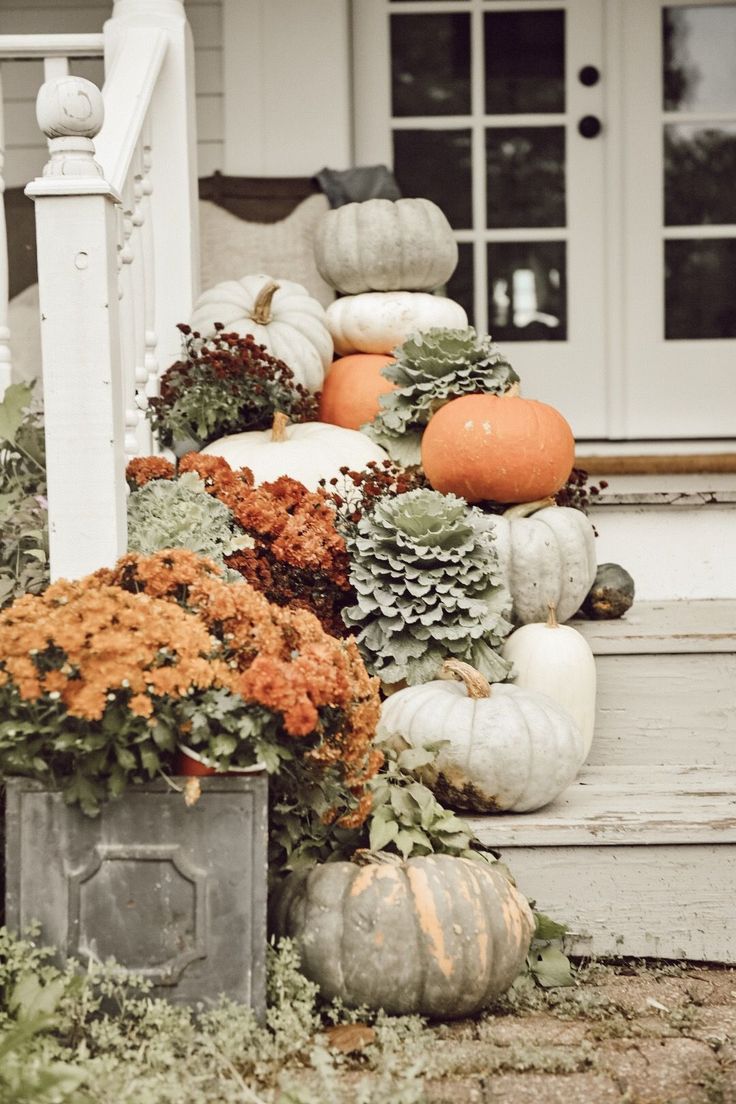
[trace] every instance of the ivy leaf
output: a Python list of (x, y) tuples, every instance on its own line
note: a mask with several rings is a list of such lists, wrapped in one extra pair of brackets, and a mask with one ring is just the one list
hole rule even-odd
[(567, 927), (553, 920), (545, 914), (535, 911), (536, 927), (534, 937), (536, 940), (543, 941), (553, 940), (562, 938), (567, 933)]
[(24, 412), (30, 401), (33, 388), (28, 385), (18, 383), (10, 385), (6, 390), (3, 399), (0, 403), (0, 440), (14, 446), (17, 432), (23, 420)]
[(430, 764), (436, 759), (436, 753), (423, 747), (416, 748), (408, 748), (401, 752), (398, 757), (398, 765), (403, 769), (409, 772), (415, 771), (422, 767)]
[(402, 829), (398, 832), (394, 843), (404, 859), (409, 857), (414, 849), (416, 841), (414, 836), (411, 830)]
[(369, 841), (369, 846), (372, 851), (379, 851), (383, 849), (390, 843), (395, 841), (399, 833), (399, 826), (397, 822), (383, 817), (374, 816), (370, 824)]
[(528, 960), (530, 969), (539, 985), (545, 988), (549, 988), (573, 986), (575, 984), (569, 959), (557, 947), (547, 946), (539, 949), (533, 950)]
[(402, 822), (414, 823), (421, 808), (418, 803), (408, 791), (398, 786), (396, 786), (391, 789), (390, 801), (392, 807), (395, 811)]

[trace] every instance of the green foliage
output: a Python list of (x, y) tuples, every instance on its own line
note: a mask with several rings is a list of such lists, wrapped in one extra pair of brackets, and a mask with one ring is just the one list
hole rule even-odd
[(537, 985), (545, 989), (573, 986), (575, 982), (570, 961), (563, 952), (561, 942), (568, 928), (540, 912), (534, 909), (536, 925), (527, 961), (527, 976), (531, 977)]
[(171, 774), (182, 728), (188, 727), (190, 741), (201, 755), (221, 769), (252, 766), (273, 745), (278, 745), (277, 724), (274, 714), (255, 705), (246, 705), (241, 697), (223, 688), (209, 689), (181, 699), (159, 698), (154, 725), (130, 712), (124, 691), (118, 701), (110, 702), (99, 723), (69, 716), (60, 700), (40, 700), (29, 719), (28, 703), (20, 700), (15, 687), (0, 686), (0, 775), (32, 776), (51, 788), (60, 788), (67, 803), (77, 804), (86, 815), (97, 816), (102, 801), (118, 797), (132, 784), (150, 781), (163, 773)]
[(375, 1041), (358, 1061), (363, 1077), (340, 1079), (349, 1060), (328, 1048), (322, 1029), (344, 1018), (338, 1006), (320, 1009), (316, 986), (302, 977), (294, 947), (287, 939), (268, 950), (267, 1010), (265, 1023), (259, 1024), (251, 1010), (223, 999), (214, 1009), (177, 1007), (150, 996), (150, 982), (130, 977), (114, 963), (96, 964), (80, 975), (74, 962), (61, 971), (29, 939), (17, 939), (0, 928), (0, 1104), (260, 1104), (355, 1104), (419, 1104), (422, 1098), (422, 1075), (428, 1063), (428, 1035), (419, 1019), (373, 1016)]
[[(128, 499), (128, 549), (147, 555), (163, 548), (185, 548), (213, 560), (224, 568), (224, 558), (237, 550), (253, 546), (253, 539), (242, 532), (230, 509), (206, 491), (204, 482), (193, 472), (186, 472), (174, 480), (154, 479), (131, 493)], [(231, 572), (233, 582), (242, 578), (237, 572)]]
[(15, 383), (7, 389), (0, 405), (0, 608), (26, 592), (37, 593), (48, 583), (49, 571), (44, 435), (41, 414), (31, 409), (32, 387)]
[(511, 601), (501, 580), (492, 534), (481, 513), (456, 496), (420, 488), (381, 502), (373, 512), (359, 520), (356, 536), (346, 538), (351, 560), (350, 578), (359, 602), (342, 613), (347, 624), (360, 628), (357, 640), (369, 670), (389, 684), (404, 680), (414, 685), (435, 677), (443, 660), (451, 656), (469, 662), (492, 682), (506, 678), (510, 666), (494, 651), (512, 627), (505, 617)]
[(214, 335), (204, 338), (185, 325), (179, 325), (183, 338), (183, 358), (168, 369), (161, 379), (160, 396), (151, 399), (146, 414), (161, 445), (176, 448), (178, 452), (200, 447), (224, 435), (270, 427), (275, 411), (285, 413), (293, 423), (317, 418), (317, 400), (300, 384), (295, 381), (292, 369), (282, 361), (271, 356), (251, 335), (240, 336), (223, 332), (220, 325)]
[(399, 854), (404, 859), (434, 853), (448, 854), (485, 861), (492, 861), (492, 853), (483, 849), (466, 823), (453, 812), (443, 807), (428, 788), (418, 781), (411, 772), (433, 761), (437, 753), (437, 748), (407, 749), (399, 753), (382, 745), (386, 758), (384, 768), (372, 782), (373, 806), (367, 824), (369, 848), (373, 851), (386, 851)]
[(461, 395), (477, 393), (502, 393), (520, 378), (488, 335), (478, 335), (472, 326), (464, 329), (433, 328), (413, 335), (394, 352), (396, 362), (385, 367), (381, 373), (397, 386), (395, 390), (380, 397), (380, 411), (373, 422), (361, 428), (365, 433), (388, 451), (391, 458), (406, 467), (420, 463), (420, 443), (423, 430), (433, 413), (446, 402)]

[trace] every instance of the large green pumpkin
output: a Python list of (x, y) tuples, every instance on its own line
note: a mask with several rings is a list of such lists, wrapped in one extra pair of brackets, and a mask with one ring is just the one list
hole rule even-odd
[(505, 877), (488, 864), (446, 855), (431, 856), (361, 865), (349, 862), (326, 863), (289, 875), (278, 898), (275, 918), (277, 931), (295, 940), (305, 975), (317, 983), (326, 999), (339, 998), (349, 1007), (365, 1006), (395, 1014), (413, 1014), (446, 1019), (476, 1014), (509, 987), (523, 966), (535, 925), (527, 902)]

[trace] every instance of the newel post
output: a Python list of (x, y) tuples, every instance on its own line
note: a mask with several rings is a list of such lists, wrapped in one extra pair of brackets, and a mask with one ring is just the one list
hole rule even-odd
[(103, 98), (97, 86), (79, 77), (64, 77), (44, 83), (37, 97), (37, 119), (48, 140), (50, 157), (43, 174), (28, 185), (25, 192), (35, 200), (44, 387), (51, 564), (52, 577), (77, 577), (114, 562), (127, 546), (118, 294), (116, 196), (94, 160), (94, 137), (102, 127)]
[(193, 302), (199, 292), (199, 235), (194, 63), (193, 43), (182, 0), (114, 0), (113, 14), (104, 26), (106, 71), (110, 73), (127, 29), (145, 27), (162, 29), (167, 33), (168, 45), (149, 110), (150, 206), (155, 264), (155, 327), (159, 365), (162, 372), (181, 355), (181, 337), (175, 325), (189, 319)]

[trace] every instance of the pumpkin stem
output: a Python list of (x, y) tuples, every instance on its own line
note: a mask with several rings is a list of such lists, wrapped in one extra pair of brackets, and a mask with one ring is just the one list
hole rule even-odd
[(472, 699), (478, 699), (489, 698), (491, 694), (491, 686), (483, 676), (469, 664), (453, 658), (449, 658), (443, 662), (439, 672), (439, 678), (460, 681), (464, 683), (468, 696)]
[(502, 397), (520, 397), (521, 393), (521, 390), (519, 381), (514, 381), (507, 389), (502, 395)]
[(505, 510), (502, 516), (508, 518), (522, 518), (527, 517), (541, 509), (556, 504), (554, 497), (550, 496), (545, 498), (528, 503), (523, 503), (512, 506)]
[(268, 281), (261, 289), (256, 297), (251, 316), (252, 320), (260, 325), (267, 325), (271, 320), (272, 316), (271, 307), (274, 294), (279, 289), (279, 285), (273, 281)]
[(276, 442), (282, 442), (286, 440), (286, 429), (289, 424), (289, 420), (288, 416), (281, 412), (275, 411), (273, 418), (271, 436), (271, 441)]
[(349, 860), (359, 866), (378, 865), (403, 866), (403, 861), (401, 857), (392, 853), (384, 851), (380, 851), (374, 852), (367, 848), (357, 848)]
[(556, 603), (548, 603), (548, 616), (546, 626), (550, 628), (556, 628), (560, 626), (556, 615)]

